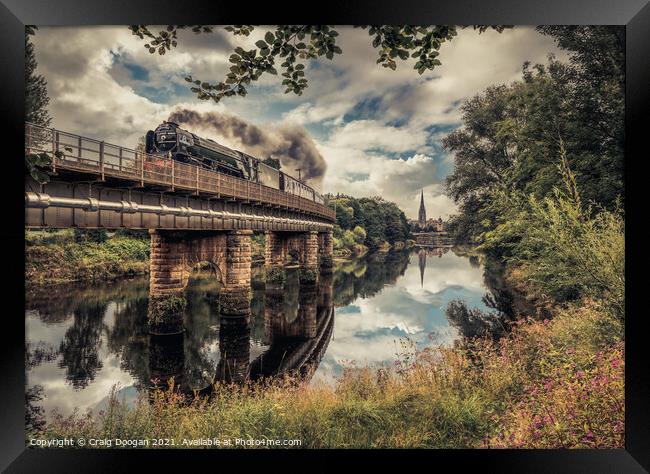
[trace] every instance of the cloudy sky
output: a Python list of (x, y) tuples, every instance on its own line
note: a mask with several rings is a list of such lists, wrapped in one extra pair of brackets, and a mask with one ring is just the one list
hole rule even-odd
[[(236, 45), (251, 49), (267, 29), (259, 28), (248, 38), (235, 37), (220, 28), (207, 35), (179, 32), (179, 47), (164, 55), (150, 54), (143, 46), (145, 42), (132, 35), (127, 27), (41, 27), (34, 38), (39, 71), (46, 78), (51, 99), (50, 110), (56, 128), (133, 148), (139, 137), (180, 109), (231, 115), (263, 130), (272, 138), (284, 139), (288, 130), (307, 130), (297, 135), (312, 143), (326, 161), (327, 169), (323, 178), (313, 183), (323, 192), (344, 193), (356, 196), (381, 196), (398, 204), (411, 219), (417, 217), (420, 190), (424, 189), (428, 216), (444, 218), (454, 211), (454, 203), (444, 195), (444, 178), (453, 170), (453, 158), (440, 147), (441, 138), (460, 125), (460, 104), (490, 85), (510, 82), (520, 77), (522, 64), (527, 61), (544, 63), (549, 53), (564, 58), (551, 39), (541, 36), (530, 27), (516, 27), (501, 34), (491, 31), (479, 34), (470, 28), (461, 31), (454, 40), (442, 46), (440, 56), (443, 65), (420, 76), (406, 62), (393, 71), (376, 64), (376, 54), (367, 31), (340, 26), (337, 42), (344, 52), (332, 61), (324, 59), (308, 63), (305, 71), (310, 85), (303, 95), (284, 94), (278, 76), (267, 76), (250, 86), (246, 97), (227, 98), (218, 104), (197, 100), (183, 79), (187, 75), (214, 82), (223, 79), (229, 68), (228, 57)], [(230, 146), (247, 151), (244, 143), (231, 136), (219, 136), (209, 125), (191, 130)]]

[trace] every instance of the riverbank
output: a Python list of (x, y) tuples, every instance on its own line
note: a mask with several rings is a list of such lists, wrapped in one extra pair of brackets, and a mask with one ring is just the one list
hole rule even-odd
[(25, 281), (27, 286), (40, 285), (50, 285), (71, 282), (89, 282), (107, 280), (145, 274), (149, 272), (149, 239), (147, 234), (140, 235), (135, 233), (116, 233), (109, 235), (102, 233), (87, 235), (71, 229), (53, 231), (26, 231), (25, 240)]
[(170, 391), (156, 393), (153, 403), (143, 399), (130, 408), (113, 394), (107, 409), (88, 416), (54, 417), (39, 436), (48, 439), (65, 437), (126, 438), (168, 438), (176, 440), (203, 438), (300, 439), (303, 447), (423, 447), (449, 448), (514, 447), (619, 448), (623, 446), (624, 405), (623, 400), (624, 352), (622, 342), (622, 323), (593, 301), (584, 301), (582, 305), (556, 309), (554, 319), (541, 321), (530, 319), (519, 322), (507, 336), (497, 342), (479, 338), (450, 348), (430, 348), (415, 354), (406, 343), (394, 367), (348, 369), (334, 386), (294, 384), (288, 379), (274, 382), (260, 390), (221, 386), (214, 401), (196, 400), (188, 406), (179, 394)]

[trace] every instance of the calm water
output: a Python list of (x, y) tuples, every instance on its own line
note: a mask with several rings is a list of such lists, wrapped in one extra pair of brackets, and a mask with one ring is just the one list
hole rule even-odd
[(400, 341), (407, 338), (420, 348), (430, 344), (447, 344), (459, 337), (463, 329), (449, 323), (444, 311), (451, 300), (463, 300), (468, 307), (486, 310), (503, 304), (496, 279), (482, 267), (477, 258), (465, 256), (456, 250), (435, 249), (429, 251), (377, 254), (338, 265), (331, 276), (322, 278), (318, 288), (300, 288), (295, 271), (290, 271), (283, 293), (266, 292), (254, 273), (250, 322), (219, 316), (217, 295), (220, 288), (209, 275), (199, 274), (190, 281), (184, 335), (172, 340), (152, 340), (147, 331), (146, 321), (148, 278), (142, 278), (92, 286), (72, 286), (28, 292), (26, 300), (27, 375), (29, 388), (39, 385), (43, 399), (37, 403), (48, 413), (55, 408), (66, 415), (76, 409), (101, 408), (111, 387), (119, 383), (121, 397), (131, 401), (150, 387), (152, 378), (166, 379), (171, 374), (187, 388), (202, 389), (217, 379), (237, 380), (275, 374), (309, 365), (317, 366), (311, 383), (330, 382), (348, 365), (393, 364)]

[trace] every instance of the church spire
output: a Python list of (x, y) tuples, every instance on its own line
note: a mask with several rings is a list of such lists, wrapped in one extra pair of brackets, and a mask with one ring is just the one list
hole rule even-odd
[(425, 227), (426, 225), (426, 212), (424, 203), (424, 199), (423, 190), (421, 192), (421, 201), (419, 211), (418, 220), (420, 227)]

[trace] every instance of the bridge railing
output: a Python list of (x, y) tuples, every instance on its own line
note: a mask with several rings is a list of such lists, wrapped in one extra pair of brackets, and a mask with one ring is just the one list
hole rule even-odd
[(332, 220), (335, 220), (335, 211), (325, 206), (301, 197), (259, 184), (228, 175), (172, 160), (164, 156), (148, 154), (141, 150), (134, 150), (62, 131), (38, 126), (30, 123), (26, 123), (25, 140), (25, 154), (37, 154), (46, 153), (51, 159), (51, 167), (54, 172), (65, 170), (98, 175), (102, 180), (108, 177), (138, 182), (141, 186), (150, 185), (163, 186), (173, 190), (188, 190), (196, 193), (210, 194), (252, 202), (259, 202), (309, 213)]

